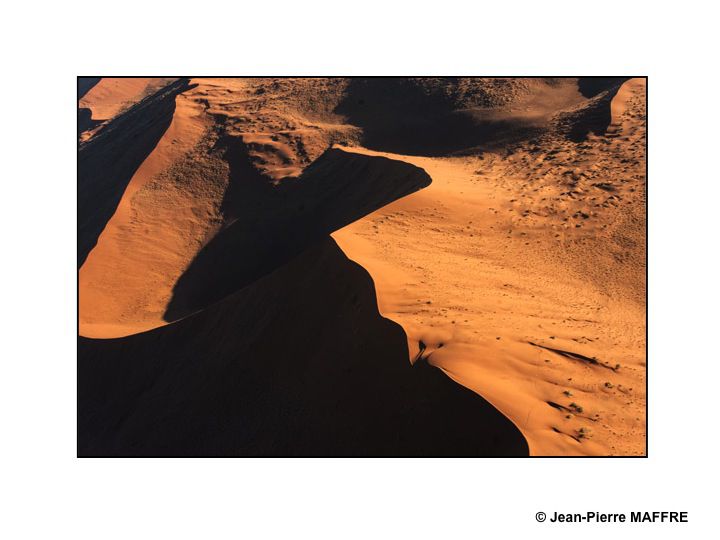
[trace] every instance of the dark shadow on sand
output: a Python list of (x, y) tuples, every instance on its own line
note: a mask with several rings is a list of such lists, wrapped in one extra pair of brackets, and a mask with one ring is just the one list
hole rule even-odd
[(423, 170), (410, 164), (385, 158), (352, 153), (331, 148), (308, 167), (300, 178), (286, 180), (274, 186), (254, 168), (240, 138), (225, 137), (217, 143), (224, 148), (224, 157), (230, 166), (230, 183), (221, 207), (228, 224), (200, 251), (177, 282), (164, 317), (168, 321), (176, 320), (218, 301), (285, 263), (309, 246), (336, 230), (397, 199), (429, 185), (432, 180)]
[[(221, 207), (227, 224), (199, 253), (176, 284), (165, 318), (177, 322), (140, 334), (105, 340), (78, 338), (78, 454), (82, 456), (484, 456), (528, 455), (528, 444), (518, 429), (482, 397), (458, 384), (423, 360), (409, 364), (406, 337), (401, 327), (379, 315), (373, 281), (363, 268), (349, 260), (327, 234), (401, 197), (429, 185), (430, 177), (421, 169), (402, 162), (332, 149), (307, 168), (302, 177), (273, 186), (257, 173), (240, 138), (223, 137), (217, 142), (230, 166), (230, 184)], [(79, 182), (79, 259), (83, 261), (116, 207), (128, 181), (168, 127), (173, 115), (175, 95), (187, 88), (187, 81), (179, 81), (147, 99), (109, 124), (81, 149), (81, 178)]]
[(77, 99), (80, 100), (88, 92), (101, 81), (101, 77), (77, 77)]
[[(411, 79), (403, 77), (382, 77), (378, 78), (351, 78), (345, 97), (333, 112), (343, 115), (350, 123), (363, 129), (362, 144), (371, 149), (402, 154), (436, 157), (460, 153), (470, 150), (496, 149), (511, 142), (530, 139), (542, 132), (542, 126), (525, 118), (500, 117), (493, 111), (480, 108), (462, 109), (447, 92), (428, 92)], [(457, 78), (445, 78), (449, 85)]]
[(578, 84), (581, 92), (584, 96), (590, 98), (589, 104), (578, 112), (565, 115), (565, 123), (568, 127), (567, 132), (567, 138), (578, 143), (586, 140), (590, 133), (605, 135), (611, 122), (611, 102), (617, 93), (620, 87), (629, 78), (625, 77), (581, 77)]
[(87, 143), (81, 143), (78, 155), (78, 267), (82, 266), (87, 256), (96, 244), (97, 239), (113, 214), (131, 178), (156, 145), (171, 123), (175, 108), (175, 96), (191, 87), (186, 79), (181, 79), (149, 96), (109, 123)]
[(273, 272), (209, 308), (170, 325), (124, 338), (102, 340), (78, 339), (78, 455), (83, 456), (503, 456), (528, 454), (527, 442), (516, 427), (483, 398), (452, 381), (438, 369), (421, 362), (411, 367), (403, 328), (379, 315), (373, 282), (365, 270), (348, 259), (330, 238), (324, 239)]
[(578, 77), (578, 89), (585, 98), (590, 98), (594, 97), (602, 92), (618, 87), (628, 80), (629, 80), (629, 77)]
[[(77, 127), (78, 137), (85, 131), (92, 129), (101, 123), (101, 122), (92, 119), (92, 111), (88, 108), (78, 107)], [(99, 77), (78, 77), (77, 82), (77, 99), (79, 100), (91, 89), (100, 82), (101, 78)]]
[(102, 122), (92, 119), (92, 113), (91, 109), (87, 108), (78, 108), (77, 127), (78, 133), (78, 137), (84, 132), (92, 129), (99, 125)]

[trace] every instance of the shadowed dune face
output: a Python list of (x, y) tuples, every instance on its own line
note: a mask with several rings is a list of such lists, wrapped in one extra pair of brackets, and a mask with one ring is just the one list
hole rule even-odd
[(180, 81), (161, 90), (106, 126), (100, 134), (80, 147), (78, 158), (78, 265), (82, 266), (88, 254), (94, 247), (100, 234), (117, 208), (128, 184), (133, 176), (154, 149), (172, 121), (175, 110), (175, 97), (189, 87), (187, 81)]
[[(253, 167), (244, 138), (224, 135), (221, 126), (213, 125), (205, 112), (185, 96), (165, 92), (156, 106), (170, 108), (171, 100), (179, 100), (172, 122), (140, 167), (134, 172), (114, 213), (80, 272), (81, 334), (92, 337), (115, 337), (153, 328), (182, 317), (219, 300), (279, 266), (322, 237), (381, 206), (430, 184), (429, 175), (413, 165), (380, 157), (359, 155), (337, 149), (328, 150), (297, 178), (276, 185)], [(89, 148), (111, 152), (115, 146), (106, 149), (102, 132)], [(134, 136), (134, 125), (128, 125), (127, 136)]]
[[(95, 128), (100, 122), (92, 119), (92, 110), (85, 106), (78, 105), (78, 137), (84, 132)], [(77, 89), (78, 101), (89, 91), (100, 82), (101, 78), (99, 77), (79, 77), (77, 83)]]
[(351, 153), (340, 149), (330, 149), (308, 167), (298, 179), (274, 185), (254, 169), (248, 158), (246, 146), (239, 139), (228, 139), (223, 143), (226, 147), (225, 158), (230, 166), (230, 183), (222, 205), (228, 223), (198, 254), (176, 283), (165, 317), (169, 321), (178, 319), (221, 299), (279, 266), (322, 237), (395, 200), (430, 185), (431, 179), (422, 169), (409, 164), (384, 158)]
[(78, 101), (89, 91), (96, 85), (101, 81), (101, 77), (78, 77)]
[[(401, 154), (436, 156), (501, 149), (543, 134), (552, 126), (554, 116), (562, 111), (585, 105), (588, 98), (618, 86), (622, 82), (621, 78), (543, 79), (454, 78), (432, 79), (396, 78), (353, 78), (335, 112), (345, 116), (348, 122), (363, 128), (361, 143), (367, 148)], [(592, 117), (590, 126), (577, 127), (573, 134), (599, 130), (602, 124)], [(578, 118), (577, 123), (582, 124), (586, 119)], [(604, 105), (609, 106), (609, 100)]]
[(580, 77), (578, 80), (578, 88), (582, 95), (587, 98), (592, 98), (603, 92), (610, 90), (619, 88), (624, 82), (628, 80), (628, 77)]
[(93, 119), (97, 121), (106, 121), (112, 119), (147, 96), (152, 94), (176, 80), (172, 78), (138, 78), (134, 77), (110, 78), (89, 77), (79, 79), (78, 84), (80, 107), (91, 109)]
[[(227, 185), (227, 165), (213, 149), (216, 138), (202, 107), (183, 94), (173, 95), (175, 112), (170, 123), (147, 157), (132, 175), (118, 205), (80, 271), (81, 334), (102, 337), (125, 335), (157, 326), (166, 308), (175, 281), (200, 248), (222, 223), (221, 204)], [(101, 148), (104, 131), (91, 142)]]
[(78, 108), (78, 116), (77, 120), (78, 132), (78, 136), (85, 132), (93, 129), (101, 123), (92, 119), (92, 113), (90, 109), (86, 108)]
[(514, 425), (478, 395), (453, 382), (439, 370), (420, 361), (411, 367), (403, 329), (378, 315), (374, 288), (368, 273), (345, 257), (332, 240), (324, 239), (281, 268), (216, 304), (177, 323), (125, 338), (104, 340), (80, 338), (78, 368), (78, 454), (83, 455), (319, 455), (347, 456), (404, 455), (528, 455), (527, 443)]
[(93, 119), (99, 121), (110, 120), (125, 108), (131, 105), (140, 98), (153, 79), (147, 78), (100, 78), (81, 81), (84, 92), (79, 98), (81, 107), (91, 110)]
[(78, 115), (78, 136), (81, 141), (86, 141), (93, 137), (101, 127), (146, 97), (155, 93), (175, 80), (168, 78), (134, 78), (78, 77), (78, 98), (79, 102)]
[(611, 106), (617, 93), (627, 78), (585, 78), (585, 82), (579, 85), (581, 92), (589, 97), (589, 101), (576, 110), (560, 113), (559, 118), (560, 129), (566, 133), (567, 138), (574, 142), (581, 142), (587, 139), (590, 133), (601, 135), (605, 134), (612, 121)]

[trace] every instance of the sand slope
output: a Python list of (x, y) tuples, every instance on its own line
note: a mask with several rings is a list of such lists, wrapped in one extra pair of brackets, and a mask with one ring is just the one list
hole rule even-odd
[(527, 455), (527, 446), (520, 432), (480, 396), (452, 382), (439, 371), (427, 366), (410, 367), (402, 329), (378, 315), (372, 283), (365, 271), (347, 259), (330, 239), (325, 239), (274, 272), (202, 312), (165, 327), (121, 339), (79, 340), (78, 421), (78, 454), (89, 455)]
[(117, 328), (126, 326), (125, 335), (162, 324), (162, 317), (175, 281), (202, 245), (208, 234), (220, 223), (219, 208), (227, 183), (227, 168), (217, 159), (193, 159), (192, 151), (201, 144), (208, 128), (202, 108), (182, 94), (177, 94), (171, 122), (148, 156), (144, 159), (130, 179), (115, 211), (80, 270), (80, 331), (82, 335), (104, 336), (117, 335)]
[(177, 281), (165, 315), (165, 320), (175, 320), (199, 310), (257, 279), (301, 252), (319, 239), (386, 204), (429, 185), (430, 179), (424, 171), (404, 162), (332, 149), (320, 156), (295, 180), (275, 185), (255, 171), (247, 160), (247, 148), (243, 143), (230, 137), (226, 154), (231, 171), (231, 182), (224, 201), (228, 219), (225, 226), (204, 246)]
[(327, 234), (392, 201), (431, 183), (424, 171), (399, 161), (331, 150), (322, 155), (295, 182), (274, 186), (251, 168), (242, 139), (227, 137), (212, 143), (200, 142), (204, 134), (203, 113), (189, 105), (181, 94), (172, 122), (154, 150), (133, 175), (117, 208), (80, 271), (80, 334), (89, 337), (117, 337), (164, 325), (206, 307), (273, 270)]
[[(96, 83), (82, 98), (111, 120), (98, 123), (81, 144), (79, 202), (80, 329), (82, 338), (79, 357), (83, 374), (80, 408), (83, 454), (357, 453), (526, 453), (538, 455), (628, 455), (644, 453), (645, 309), (645, 137), (644, 80), (606, 79), (198, 79), (169, 82), (150, 95), (137, 80), (124, 86)], [(328, 370), (330, 364), (346, 356), (362, 384), (371, 384), (391, 422), (378, 429), (358, 407), (366, 401), (352, 379)], [(330, 233), (348, 258), (362, 265), (375, 283), (378, 312), (399, 324), (388, 335), (356, 270), (325, 238)], [(322, 409), (321, 403), (337, 403), (343, 393), (354, 398), (343, 406), (356, 429), (373, 432), (359, 440)], [(439, 366), (447, 375), (409, 387), (403, 371), (412, 364)], [(321, 417), (328, 429), (293, 447), (286, 436)], [(388, 363), (395, 367), (388, 378), (398, 389), (393, 399), (373, 386)], [(296, 373), (309, 387), (287, 378), (287, 359), (306, 367)], [(418, 429), (416, 412), (450, 427)], [(355, 319), (347, 311), (358, 302), (354, 287), (362, 289), (363, 318)], [(255, 358), (277, 366), (268, 372), (236, 361)], [(258, 426), (267, 422), (282, 426), (281, 433), (259, 435)], [(411, 399), (414, 420), (400, 413), (398, 401)], [(291, 284), (293, 274), (309, 282), (313, 295)], [(241, 374), (253, 373), (262, 384), (243, 386)], [(384, 440), (406, 422), (402, 442)], [(286, 303), (296, 315), (292, 325), (278, 306)], [(253, 417), (255, 436), (244, 430), (243, 419)], [(278, 385), (288, 393), (259, 391)], [(435, 402), (434, 391), (450, 397)]]
[(462, 384), (477, 391), (510, 417), (526, 436), (534, 455), (645, 453), (645, 357), (644, 174), (643, 137), (644, 81), (629, 81), (613, 100), (612, 138), (590, 138), (580, 147), (556, 139), (533, 153), (519, 152), (510, 157), (435, 159), (392, 156), (424, 168), (434, 180), (431, 186), (348, 226), (332, 235), (346, 254), (368, 270), (376, 283), (380, 313), (401, 324), (407, 335), (411, 357), (424, 356)]
[[(173, 79), (155, 78), (136, 78), (132, 77), (118, 78), (110, 78), (102, 77), (79, 97), (79, 107), (89, 109), (92, 114), (92, 119), (96, 121), (105, 121), (110, 120), (146, 96), (153, 93), (162, 87), (170, 83)], [(81, 85), (81, 90), (85, 90), (86, 85)]]
[(80, 77), (78, 81), (78, 134), (81, 141), (86, 141), (93, 137), (104, 125), (145, 98), (151, 95), (176, 80), (172, 78), (137, 78), (131, 77), (119, 78), (97, 77)]

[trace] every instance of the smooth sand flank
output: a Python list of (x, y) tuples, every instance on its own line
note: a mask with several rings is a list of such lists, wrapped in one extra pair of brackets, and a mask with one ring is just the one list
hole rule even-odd
[(178, 185), (172, 175), (160, 176), (187, 155), (200, 141), (208, 126), (201, 107), (190, 98), (180, 93), (176, 99), (176, 109), (171, 124), (152, 152), (132, 177), (113, 216), (106, 226), (79, 272), (80, 334), (89, 337), (115, 337), (138, 332), (166, 324), (163, 315), (172, 294), (173, 285), (205, 240), (210, 229), (217, 226), (212, 217), (217, 215), (226, 185), (212, 191), (209, 177), (196, 178), (207, 197), (194, 197), (194, 192), (185, 185)]
[[(527, 156), (516, 155), (510, 164), (492, 157), (481, 160), (475, 158), (435, 159), (382, 154), (423, 167), (434, 180), (429, 187), (392, 204), (332, 234), (347, 255), (368, 270), (375, 281), (381, 314), (402, 325), (407, 335), (411, 359), (421, 354), (458, 382), (478, 392), (509, 417), (528, 439), (532, 455), (628, 455), (645, 453), (645, 352), (644, 260), (641, 251), (645, 243), (643, 222), (630, 227), (616, 221), (624, 212), (601, 204), (609, 192), (626, 195), (626, 211), (642, 216), (641, 194), (623, 185), (633, 177), (621, 167), (611, 168), (601, 157), (601, 152), (618, 152), (632, 159), (642, 150), (644, 133), (625, 111), (644, 100), (643, 80), (627, 82), (613, 103), (615, 125), (626, 121), (626, 128), (609, 148), (596, 138), (588, 143), (587, 153), (558, 157), (560, 165), (582, 160), (608, 167), (595, 172), (607, 183), (586, 192), (580, 187), (572, 198), (561, 195), (564, 185), (553, 180), (560, 171), (547, 170), (543, 183), (536, 180), (543, 163), (528, 163)], [(641, 156), (634, 172), (644, 170)]]
[(645, 99), (646, 85), (645, 79), (635, 78), (626, 82), (621, 86), (616, 95), (611, 102), (611, 121), (613, 126), (620, 126), (627, 122), (629, 124), (629, 129), (632, 129), (632, 106), (638, 107), (637, 99), (641, 100)]

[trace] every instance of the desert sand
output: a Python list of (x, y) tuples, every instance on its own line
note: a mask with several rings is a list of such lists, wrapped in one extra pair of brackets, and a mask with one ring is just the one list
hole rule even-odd
[(645, 243), (645, 79), (379, 79), (102, 79), (81, 84), (80, 127), (78, 211), (79, 321), (79, 453), (85, 455), (641, 455), (645, 454)]
[(98, 127), (110, 121), (122, 112), (127, 110), (147, 96), (152, 94), (172, 81), (172, 79), (162, 78), (144, 78), (126, 77), (122, 78), (98, 77), (86, 77), (79, 80), (78, 88), (79, 130), (81, 139), (88, 139)]

